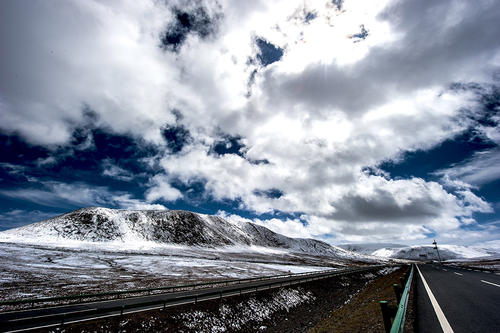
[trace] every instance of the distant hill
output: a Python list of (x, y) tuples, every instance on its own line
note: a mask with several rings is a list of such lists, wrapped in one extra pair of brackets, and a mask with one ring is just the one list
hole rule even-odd
[(361, 258), (361, 256), (318, 240), (301, 238), (291, 238), (274, 232), (262, 226), (253, 223), (243, 222), (231, 222), (220, 217), (200, 214), (187, 211), (173, 210), (118, 210), (99, 207), (90, 207), (81, 209), (33, 224), (5, 231), (0, 233), (0, 241), (37, 243), (47, 241), (82, 241), (96, 243), (113, 242), (126, 244), (128, 248), (147, 242), (160, 245), (164, 244), (197, 247), (217, 248), (231, 246), (249, 247), (253, 246), (286, 250), (290, 252), (341, 258)]
[[(382, 248), (377, 250), (372, 253), (375, 256), (398, 259), (419, 260), (438, 260), (438, 255), (433, 246), (429, 246), (415, 246), (391, 248)], [(442, 260), (462, 259), (481, 258), (500, 258), (500, 254), (492, 250), (474, 246), (444, 245), (439, 245), (439, 253)]]
[(370, 255), (377, 250), (384, 248), (400, 248), (408, 246), (406, 245), (387, 243), (364, 243), (360, 244), (342, 244), (337, 246), (346, 250), (362, 254), (369, 255)]

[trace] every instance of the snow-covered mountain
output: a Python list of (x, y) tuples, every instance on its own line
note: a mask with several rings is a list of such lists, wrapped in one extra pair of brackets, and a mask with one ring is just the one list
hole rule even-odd
[(90, 207), (81, 209), (40, 222), (9, 230), (0, 233), (0, 241), (29, 243), (48, 242), (81, 241), (99, 243), (113, 242), (123, 244), (130, 248), (137, 244), (151, 243), (155, 244), (176, 245), (215, 248), (233, 246), (248, 247), (253, 246), (283, 249), (292, 252), (304, 253), (316, 255), (342, 257), (352, 257), (351, 253), (342, 249), (314, 239), (291, 238), (274, 232), (262, 226), (246, 222), (231, 222), (217, 216), (204, 215), (186, 211), (169, 210), (165, 211), (145, 210), (119, 210), (97, 207)]
[[(433, 246), (409, 246), (411, 247), (382, 248), (373, 252), (372, 255), (381, 257), (414, 260), (438, 260), (438, 255)], [(442, 260), (462, 259), (481, 258), (500, 258), (500, 254), (492, 250), (479, 247), (452, 245), (439, 245), (439, 254)]]
[(337, 246), (346, 250), (358, 253), (367, 255), (371, 255), (376, 251), (383, 248), (402, 248), (407, 246), (407, 245), (387, 243), (363, 243), (359, 244), (341, 244)]

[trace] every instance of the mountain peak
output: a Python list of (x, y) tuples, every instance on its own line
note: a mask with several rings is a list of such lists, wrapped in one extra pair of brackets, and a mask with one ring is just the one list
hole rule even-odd
[(324, 242), (312, 239), (292, 238), (274, 232), (263, 226), (248, 222), (233, 223), (219, 216), (205, 215), (183, 210), (133, 210), (113, 209), (101, 207), (86, 207), (53, 218), (29, 225), (0, 233), (0, 238), (6, 239), (24, 239), (24, 242), (35, 241), (42, 235), (49, 238), (100, 243), (105, 242), (122, 242), (126, 243), (141, 242), (150, 242), (160, 245), (178, 245), (203, 247), (252, 246), (285, 249), (290, 251), (318, 255), (333, 255), (346, 254), (345, 250), (334, 247)]

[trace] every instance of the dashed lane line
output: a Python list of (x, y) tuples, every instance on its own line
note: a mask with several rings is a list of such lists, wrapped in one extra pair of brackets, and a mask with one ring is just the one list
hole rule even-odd
[(439, 322), (444, 333), (453, 333), (453, 329), (452, 329), (443, 312), (426, 281), (417, 264), (416, 266), (423, 284), (426, 291), (431, 301), (431, 303), (437, 316)]
[(493, 283), (488, 281), (482, 280), (481, 281), (481, 282), (492, 285), (498, 287), (500, 287), (500, 285), (498, 284)]
[(460, 276), (463, 276), (463, 274), (457, 272), (453, 272), (456, 274)]

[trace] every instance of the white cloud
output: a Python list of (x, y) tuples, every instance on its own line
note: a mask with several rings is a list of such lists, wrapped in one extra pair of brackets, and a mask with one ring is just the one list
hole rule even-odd
[(79, 207), (98, 206), (117, 206), (124, 209), (155, 209), (162, 210), (167, 208), (160, 204), (156, 204), (134, 198), (129, 193), (119, 192), (111, 192), (108, 188), (92, 186), (82, 183), (68, 184), (54, 181), (38, 183), (43, 186), (38, 189), (32, 188), (28, 189), (6, 190), (0, 190), (0, 195), (12, 198), (23, 200), (40, 205), (50, 207), (62, 207), (75, 206)]
[(182, 193), (178, 189), (174, 188), (169, 184), (168, 180), (165, 176), (157, 175), (152, 178), (151, 183), (153, 184), (146, 193), (146, 200), (149, 202), (153, 202), (159, 199), (163, 199), (167, 201), (174, 201), (182, 197)]
[(120, 167), (114, 164), (109, 160), (105, 160), (102, 164), (102, 175), (123, 181), (130, 181), (137, 175), (135, 175), (131, 172)]
[(476, 186), (480, 186), (495, 180), (500, 179), (500, 168), (498, 167), (500, 164), (500, 150), (496, 149), (492, 149), (475, 153), (471, 159), (463, 163), (461, 163), (450, 168), (442, 170), (436, 172), (437, 175), (453, 179), (459, 179), (469, 184)]
[[(259, 222), (288, 234), (347, 240), (423, 239), (432, 232), (450, 233), (470, 224), (473, 212), (489, 212), (492, 208), (466, 188), (454, 195), (437, 183), (415, 178), (399, 180), (364, 173), (363, 169), (400, 156), (404, 152), (430, 148), (464, 130), (469, 124), (463, 117), (465, 112), (474, 112), (477, 102), (468, 92), (448, 92), (449, 84), (458, 81), (475, 81), (489, 83), (500, 53), (496, 33), (500, 27), (499, 2), (483, 1), (478, 4), (464, 1), (347, 1), (341, 13), (328, 1), (287, 1), (273, 2), (220, 2), (223, 17), (214, 36), (204, 39), (190, 34), (177, 54), (159, 49), (159, 38), (173, 18), (165, 4), (156, 1), (105, 3), (94, 1), (59, 3), (35, 0), (28, 9), (20, 2), (2, 2), (0, 25), (2, 45), (9, 45), (0, 65), (0, 125), (4, 131), (16, 131), (32, 142), (50, 144), (67, 142), (72, 129), (83, 121), (82, 108), (87, 105), (98, 114), (98, 123), (118, 133), (131, 133), (159, 143), (161, 126), (176, 121), (170, 111), (175, 108), (182, 113), (181, 123), (189, 130), (193, 140), (180, 154), (166, 154), (160, 158), (163, 172), (152, 178), (145, 196), (149, 204), (158, 200), (174, 201), (183, 195), (170, 185), (174, 178), (187, 183), (202, 179), (209, 193), (218, 200), (232, 199), (241, 201), (241, 208), (260, 213), (279, 211), (304, 213), (305, 227), (300, 220), (268, 220)], [(110, 196), (102, 196), (103, 189), (83, 189), (76, 199), (64, 194), (64, 185), (56, 184), (47, 192), (19, 190), (3, 194), (31, 200), (64, 200), (83, 204), (109, 202)], [(260, 36), (284, 49), (284, 59), (264, 68), (248, 61), (259, 52), (252, 41)], [(222, 133), (242, 136), (247, 149), (246, 156), (210, 154), (210, 146)], [(362, 23), (370, 33), (365, 40), (355, 43), (348, 37), (358, 31)], [(472, 163), (452, 172), (464, 177), (477, 177)], [(301, 18), (304, 10), (317, 11), (318, 17), (306, 25)], [(283, 192), (281, 197), (267, 197), (261, 194), (273, 189)], [(110, 166), (104, 170), (110, 176), (123, 176), (119, 170)], [(248, 99), (250, 74), (255, 70), (255, 81)], [(209, 11), (219, 10), (213, 2), (202, 2)], [(119, 202), (133, 206), (133, 199), (125, 197)], [(249, 161), (268, 160), (268, 164)]]
[(314, 236), (309, 233), (308, 228), (301, 221), (297, 219), (287, 219), (283, 220), (275, 218), (269, 219), (254, 219), (244, 218), (238, 215), (233, 214), (229, 214), (223, 211), (220, 211), (216, 214), (230, 221), (237, 222), (248, 222), (258, 224), (270, 229), (276, 232), (284, 235), (289, 237), (300, 238), (310, 238)]
[(0, 69), (1, 129), (8, 131), (18, 131), (32, 143), (59, 144), (68, 142), (73, 127), (83, 121), (83, 107), (88, 107), (97, 112), (100, 122), (120, 132), (130, 131), (154, 139), (158, 136), (157, 121), (163, 123), (172, 117), (164, 110), (174, 74), (170, 72), (168, 63), (173, 62), (158, 49), (158, 33), (168, 19), (168, 12), (159, 2), (147, 1), (142, 2), (130, 1), (113, 2), (113, 6), (99, 1), (34, 1), (28, 4), (16, 1), (2, 2), (0, 25), (1, 39), (4, 44)]

